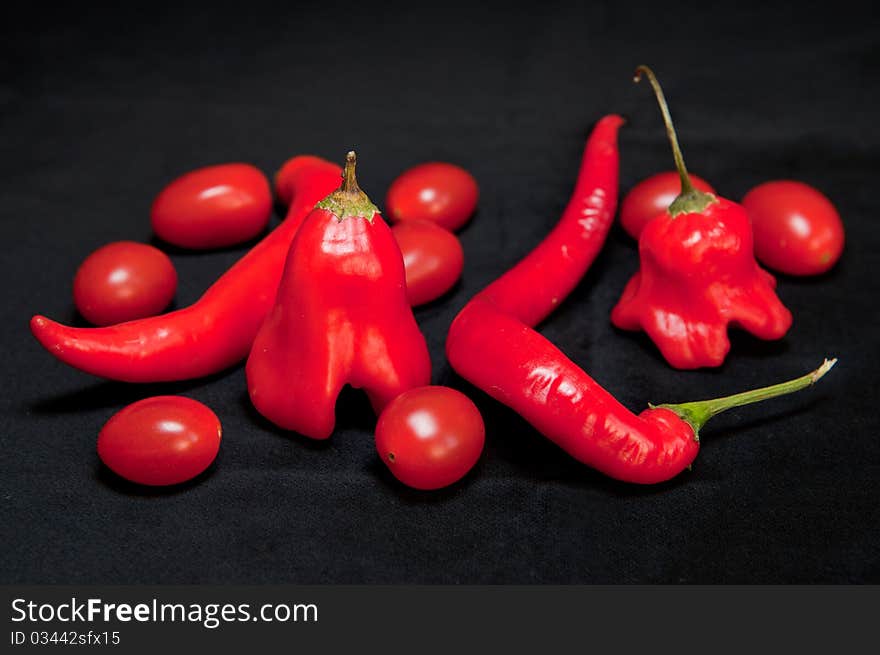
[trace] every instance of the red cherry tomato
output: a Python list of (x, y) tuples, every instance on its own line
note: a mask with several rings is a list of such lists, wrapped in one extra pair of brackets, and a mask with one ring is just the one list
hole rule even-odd
[(87, 257), (76, 272), (73, 284), (74, 305), (84, 318), (95, 325), (104, 326), (156, 315), (166, 308), (175, 294), (177, 283), (177, 273), (169, 257), (153, 246), (129, 241), (120, 241), (103, 246)]
[(484, 445), (485, 431), (482, 417), (473, 402), (460, 392), (443, 386), (424, 386), (406, 391), (386, 406), (379, 418), (376, 430), (376, 448), (383, 461), (400, 481), (413, 488), (427, 490), (440, 488), (452, 484), (464, 476), (478, 460)]
[(385, 207), (386, 213), (392, 221), (425, 220), (433, 222), (451, 231), (458, 229), (470, 218), (476, 207), (479, 194), (478, 186), (472, 175), (460, 167), (449, 163), (434, 162), (418, 165), (401, 174), (391, 185), (386, 198)]
[[(665, 212), (681, 191), (681, 183), (679, 174), (673, 171), (656, 174), (643, 180), (632, 187), (622, 201), (620, 213), (620, 221), (622, 226), (633, 238), (638, 239), (642, 230), (647, 223), (661, 213)], [(691, 174), (690, 178), (693, 185), (697, 190), (714, 194), (715, 190), (710, 184), (698, 176)]]
[(804, 183), (793, 181), (771, 181), (757, 186), (747, 193), (742, 203), (750, 217), (753, 229), (755, 254), (758, 260), (772, 269), (792, 275), (813, 275), (825, 272), (835, 264), (841, 255), (845, 241), (843, 224), (837, 211), (829, 199), (816, 189)]
[(426, 221), (406, 221), (392, 226), (392, 232), (401, 250), (405, 267), (408, 300), (414, 306), (429, 302), (443, 295), (454, 285), (461, 275), (464, 259), (462, 247), (457, 237), (452, 233), (434, 223)]
[(109, 468), (122, 477), (136, 483), (159, 486), (177, 484), (191, 479), (207, 469), (218, 453), (222, 432), (219, 419), (207, 406), (195, 400), (179, 396), (158, 396), (144, 399), (127, 406), (111, 417), (99, 433), (97, 447), (99, 457)]
[(151, 224), (156, 235), (168, 243), (191, 249), (206, 249), (224, 247), (244, 242), (255, 237), (267, 226), (272, 208), (272, 198), (269, 183), (262, 171), (248, 164), (232, 163), (201, 168), (183, 175), (166, 186), (155, 198), (151, 211)]

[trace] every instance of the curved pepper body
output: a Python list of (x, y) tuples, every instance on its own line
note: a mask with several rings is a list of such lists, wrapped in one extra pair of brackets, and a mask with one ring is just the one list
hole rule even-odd
[(341, 169), (333, 163), (309, 156), (297, 172), (296, 184), (290, 189), (293, 200), (285, 220), (218, 279), (195, 304), (166, 314), (101, 328), (78, 328), (66, 326), (39, 315), (32, 318), (30, 325), (33, 334), (48, 351), (63, 362), (88, 373), (114, 380), (142, 383), (192, 379), (215, 373), (237, 363), (246, 357), (259, 327), (273, 303), (288, 249), (300, 225), (316, 203), (338, 186)]
[(540, 432), (578, 460), (613, 478), (634, 483), (655, 483), (671, 478), (690, 464), (700, 450), (692, 428), (669, 409), (649, 409), (636, 417), (547, 339), (518, 319), (477, 297), (467, 305), (454, 321), (447, 342), (447, 352), (453, 368), (463, 377), (518, 413)]
[(515, 315), (526, 325), (533, 326), (542, 321), (563, 301), (579, 282), (600, 251), (613, 220), (617, 201), (618, 165), (617, 133), (624, 120), (616, 115), (603, 117), (596, 125), (584, 149), (579, 176), (574, 189), (562, 216), (549, 234), (516, 265), (482, 291), (477, 296)]
[(692, 462), (700, 448), (692, 427), (670, 410), (656, 408), (635, 416), (532, 327), (554, 310), (584, 275), (604, 243), (616, 209), (618, 182), (617, 132), (623, 120), (613, 115), (601, 118), (588, 139), (574, 193), (554, 230), (525, 258), (472, 299), (453, 321), (446, 343), (447, 358), (460, 375), (524, 417), (533, 426), (576, 459), (616, 479), (638, 483), (655, 483), (674, 477)]
[(718, 197), (699, 213), (683, 213), (673, 217), (666, 211), (648, 223), (639, 237), (640, 271), (631, 278), (611, 315), (612, 324), (622, 329), (633, 330), (644, 329), (673, 367), (684, 369), (721, 365), (730, 347), (727, 326), (735, 323), (761, 339), (778, 339), (785, 335), (793, 319), (775, 293), (775, 279), (758, 265), (754, 257), (751, 227), (745, 211), (740, 205)]
[(275, 304), (258, 333), (246, 366), (249, 395), (258, 412), (277, 425), (315, 439), (328, 438), (334, 429), (336, 398), (345, 384), (364, 389), (377, 413), (396, 396), (410, 388), (430, 384), (430, 354), (407, 301), (403, 258), (390, 229), (377, 214), (372, 221), (357, 215), (340, 219), (327, 209), (315, 209), (302, 225), (290, 249)]

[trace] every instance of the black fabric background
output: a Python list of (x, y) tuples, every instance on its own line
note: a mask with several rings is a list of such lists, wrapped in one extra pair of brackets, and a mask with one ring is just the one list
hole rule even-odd
[[(8, 14), (0, 31), (0, 142), (0, 239), (4, 278), (0, 533), (3, 583), (880, 583), (879, 441), (877, 416), (878, 174), (880, 139), (876, 126), (880, 40), (872, 14), (840, 3), (781, 5), (743, 2), (721, 9), (702, 3), (640, 7), (624, 3), (564, 4), (542, 2), (530, 7), (384, 4), (378, 9), (305, 5), (99, 9), (43, 8), (38, 15)], [(101, 381), (58, 363), (33, 341), (26, 324), (34, 312), (76, 323), (69, 286), (77, 266), (94, 248), (117, 239), (150, 240), (149, 205), (164, 183), (195, 167), (231, 161), (250, 161), (269, 174), (294, 153), (312, 153), (339, 160), (350, 147), (358, 149), (360, 185), (380, 204), (393, 177), (415, 163), (436, 159), (457, 162), (472, 171), (482, 187), (479, 213), (460, 234), (467, 257), (462, 281), (450, 295), (415, 312), (432, 348), (435, 383), (461, 388), (478, 403), (487, 425), (487, 445), (479, 465), (462, 483), (436, 493), (407, 490), (387, 472), (373, 451), (371, 410), (361, 394), (347, 390), (339, 400), (337, 432), (322, 444), (274, 430), (249, 407), (242, 367), (202, 380), (144, 387)], [(681, 373), (668, 367), (646, 337), (612, 329), (608, 313), (637, 265), (636, 245), (616, 225), (591, 273), (540, 330), (629, 407), (717, 396), (802, 374), (830, 355), (841, 361), (819, 387), (793, 397), (731, 412), (708, 425), (694, 469), (663, 485), (641, 488), (611, 481), (569, 458), (510, 411), (454, 376), (443, 356), (444, 331), (469, 297), (532, 248), (555, 223), (572, 188), (585, 136), (601, 114), (618, 111), (630, 119), (621, 133), (621, 191), (672, 163), (657, 107), (647, 86), (629, 81), (637, 63), (652, 64), (665, 87), (689, 166), (733, 200), (764, 179), (794, 177), (823, 189), (839, 207), (847, 228), (847, 250), (835, 270), (816, 279), (779, 278), (779, 294), (795, 316), (790, 334), (773, 344), (734, 332), (732, 352), (720, 369)], [(120, 480), (99, 465), (94, 442), (103, 423), (125, 404), (156, 393), (182, 393), (212, 406), (225, 426), (221, 454), (207, 474), (178, 488), (148, 492)], [(170, 252), (181, 277), (176, 306), (189, 304), (245, 250), (205, 253)]]

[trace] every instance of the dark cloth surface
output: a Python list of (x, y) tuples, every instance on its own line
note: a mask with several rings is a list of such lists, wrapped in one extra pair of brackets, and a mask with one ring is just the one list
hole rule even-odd
[[(876, 22), (855, 5), (745, 3), (730, 7), (536, 3), (533, 7), (382, 4), (376, 11), (315, 5), (179, 8), (57, 9), (10, 17), (0, 29), (0, 134), (0, 239), (4, 273), (0, 536), (4, 583), (880, 583), (880, 442), (877, 416), (880, 133), (876, 129), (880, 43)], [(414, 312), (431, 346), (435, 382), (461, 389), (477, 402), (488, 428), (486, 449), (474, 472), (450, 489), (426, 494), (405, 488), (389, 474), (373, 450), (374, 416), (360, 392), (346, 391), (339, 400), (337, 430), (325, 444), (273, 429), (250, 407), (242, 366), (202, 380), (142, 386), (102, 381), (58, 363), (33, 340), (26, 324), (34, 312), (76, 323), (69, 284), (81, 259), (107, 241), (150, 240), (149, 203), (166, 182), (195, 167), (231, 161), (251, 162), (269, 174), (293, 154), (312, 153), (339, 161), (350, 147), (358, 150), (360, 184), (381, 207), (388, 184), (405, 168), (428, 159), (453, 161), (473, 172), (482, 189), (478, 214), (460, 234), (467, 258), (462, 281), (448, 296)], [(831, 197), (843, 216), (849, 242), (837, 268), (818, 278), (779, 277), (778, 293), (795, 317), (787, 337), (771, 344), (734, 331), (732, 351), (720, 369), (683, 372), (671, 369), (645, 336), (612, 328), (609, 312), (638, 263), (636, 246), (616, 224), (589, 275), (539, 330), (629, 407), (718, 396), (800, 375), (832, 355), (841, 361), (819, 386), (796, 396), (732, 411), (707, 425), (695, 466), (668, 483), (641, 488), (609, 480), (569, 457), (509, 410), (455, 376), (442, 354), (446, 328), (467, 299), (531, 249), (556, 222), (573, 185), (585, 137), (600, 115), (617, 111), (629, 119), (621, 134), (621, 191), (672, 164), (659, 113), (647, 85), (629, 81), (637, 63), (652, 64), (666, 90), (689, 167), (733, 200), (764, 179), (795, 178), (814, 185)], [(148, 491), (126, 483), (102, 467), (94, 450), (97, 432), (114, 411), (142, 397), (170, 393), (184, 394), (210, 405), (224, 424), (219, 460), (198, 480), (172, 489)], [(175, 306), (187, 306), (246, 249), (197, 254), (171, 250), (180, 280)]]

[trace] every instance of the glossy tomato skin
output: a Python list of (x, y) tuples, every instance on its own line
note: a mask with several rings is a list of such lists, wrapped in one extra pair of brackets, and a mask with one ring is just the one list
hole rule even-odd
[(838, 212), (829, 199), (815, 188), (797, 181), (780, 180), (763, 183), (748, 192), (742, 202), (752, 222), (756, 258), (767, 267), (789, 275), (804, 276), (820, 274), (830, 269), (841, 256), (845, 241), (844, 228)]
[(214, 461), (219, 449), (222, 431), (219, 419), (207, 406), (195, 400), (180, 396), (157, 396), (144, 399), (127, 406), (111, 417), (99, 433), (97, 444), (98, 455), (105, 465), (125, 479), (140, 484), (158, 486), (177, 484), (191, 479), (203, 472)]
[(84, 260), (75, 274), (73, 285), (73, 294), (75, 306), (82, 316), (94, 325), (103, 326), (115, 324), (159, 314), (167, 307), (176, 292), (177, 282), (177, 273), (171, 261), (165, 253), (150, 245), (128, 241), (109, 243), (95, 251)]
[(451, 388), (439, 386), (424, 386), (406, 391), (391, 402), (380, 415), (376, 431), (376, 448), (382, 460), (402, 483), (417, 489), (430, 490), (445, 487), (461, 479), (477, 462), (484, 446), (485, 430), (482, 418), (474, 403), (463, 394)]
[(426, 221), (406, 221), (392, 226), (392, 232), (401, 250), (405, 267), (408, 300), (413, 307), (435, 300), (451, 289), (460, 277), (462, 272), (464, 261), (463, 249), (457, 237), (451, 232), (433, 223)]
[(171, 182), (156, 196), (151, 209), (151, 223), (155, 234), (164, 241), (183, 248), (200, 249), (220, 248), (245, 242), (255, 237), (267, 227), (272, 208), (272, 197), (269, 181), (260, 170), (248, 164), (230, 163), (201, 168), (185, 174)]
[(433, 222), (451, 231), (455, 231), (467, 222), (476, 209), (479, 196), (478, 186), (473, 176), (464, 169), (456, 165), (442, 162), (431, 162), (418, 165), (406, 171), (393, 181), (387, 194), (385, 205), (385, 214), (394, 222), (414, 220), (425, 220)]
[[(656, 174), (645, 179), (636, 184), (626, 195), (621, 203), (620, 216), (621, 225), (629, 235), (637, 240), (646, 223), (664, 212), (680, 193), (681, 189), (680, 175), (675, 170)], [(710, 193), (716, 193), (710, 184), (698, 176), (691, 174), (689, 176), (694, 187), (698, 190)]]

